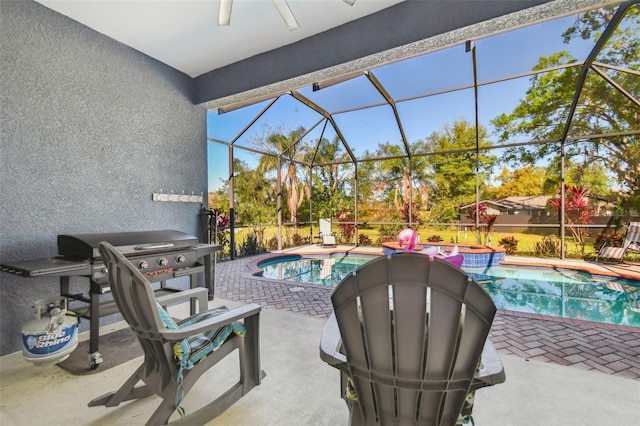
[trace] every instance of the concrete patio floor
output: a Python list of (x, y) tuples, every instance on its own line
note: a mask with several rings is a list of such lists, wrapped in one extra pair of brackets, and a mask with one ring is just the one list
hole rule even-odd
[[(507, 376), (507, 382), (477, 391), (474, 417), (476, 425), (624, 425), (636, 425), (640, 409), (640, 329), (632, 327), (607, 327), (601, 324), (571, 321), (499, 311), (492, 329), (491, 338), (500, 353)], [(256, 302), (263, 306), (261, 321), (261, 343), (262, 365), (267, 375), (261, 384), (208, 425), (334, 425), (347, 424), (348, 409), (339, 397), (339, 377), (337, 372), (319, 359), (319, 344), (324, 324), (330, 311), (329, 298), (331, 288), (263, 279), (249, 275), (247, 265), (262, 256), (218, 262), (216, 296), (209, 306), (225, 305), (232, 307), (248, 302)], [(2, 426), (39, 424), (56, 425), (143, 425), (160, 400), (156, 396), (112, 408), (86, 406), (90, 399), (117, 388), (141, 363), (142, 357), (90, 376), (76, 376), (57, 366), (36, 367), (24, 361), (20, 352), (0, 357), (0, 422)], [(185, 399), (187, 412), (235, 378), (235, 363), (217, 365)], [(121, 322), (100, 329), (104, 333), (127, 325)]]
[[(339, 397), (339, 379), (337, 371), (320, 361), (318, 347), (325, 319), (266, 307), (261, 316), (261, 348), (263, 368), (267, 374), (262, 384), (208, 425), (345, 425), (348, 417), (347, 407)], [(640, 381), (599, 372), (561, 366), (553, 363), (519, 357), (502, 352), (501, 356), (507, 375), (507, 382), (477, 391), (474, 418), (477, 425), (636, 425), (640, 403)], [(57, 425), (143, 425), (159, 402), (156, 396), (112, 408), (86, 406), (89, 400), (120, 386), (142, 361), (141, 357), (94, 375), (76, 376), (57, 366), (35, 367), (25, 362), (20, 352), (0, 358), (0, 422), (3, 426), (40, 424)], [(184, 401), (187, 411), (216, 392), (220, 384), (229, 383), (234, 377), (235, 365), (222, 365), (209, 373)], [(210, 305), (226, 304), (231, 307), (239, 304), (231, 301), (217, 300)], [(125, 324), (120, 323), (102, 330), (106, 332)]]

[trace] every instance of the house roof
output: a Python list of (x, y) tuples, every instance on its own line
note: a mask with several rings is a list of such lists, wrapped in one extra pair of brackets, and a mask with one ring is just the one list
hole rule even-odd
[(548, 200), (552, 198), (551, 196), (511, 196), (500, 200), (501, 203), (508, 206), (513, 209), (527, 208), (544, 209), (547, 207)]
[[(552, 198), (551, 196), (511, 196), (498, 200), (482, 200), (479, 202), (489, 205), (496, 206), (500, 208), (509, 210), (524, 209), (545, 209), (547, 205), (548, 200)], [(464, 210), (476, 204), (474, 203), (459, 207)]]

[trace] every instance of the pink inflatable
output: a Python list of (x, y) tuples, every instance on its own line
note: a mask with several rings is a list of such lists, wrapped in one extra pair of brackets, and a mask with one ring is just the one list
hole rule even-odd
[[(449, 254), (439, 254), (437, 246), (426, 247), (426, 248), (419, 252), (431, 258), (437, 257), (460, 268), (465, 257), (458, 253), (458, 246), (454, 246)], [(398, 244), (405, 247), (401, 250), (404, 252), (411, 252), (415, 250), (418, 238), (418, 235), (412, 228), (402, 229), (398, 235)]]
[(419, 253), (426, 255), (428, 255), (430, 258), (439, 257), (438, 252), (438, 250), (436, 246), (432, 246), (425, 248)]
[[(418, 253), (426, 255), (432, 259), (436, 257), (440, 258), (456, 266), (461, 267), (463, 260), (463, 255), (459, 254), (458, 246), (456, 244), (449, 254), (440, 254), (438, 251), (438, 247), (432, 246), (425, 248)], [(401, 248), (403, 246), (403, 252), (414, 252), (417, 242), (417, 235), (415, 231), (409, 228), (408, 228), (401, 231), (398, 236), (398, 242)]]
[(403, 248), (403, 252), (411, 252), (415, 249), (417, 241), (417, 234), (412, 229), (408, 228), (401, 231), (398, 236), (398, 240), (400, 247), (406, 243), (407, 245)]
[(445, 257), (442, 257), (443, 260), (452, 264), (460, 268), (462, 265), (464, 258), (464, 256), (460, 254), (454, 255), (449, 255)]

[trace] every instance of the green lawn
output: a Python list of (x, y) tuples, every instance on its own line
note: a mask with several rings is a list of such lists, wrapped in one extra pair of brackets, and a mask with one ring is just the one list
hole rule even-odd
[[(421, 227), (419, 231), (420, 241), (424, 242), (432, 236), (437, 235), (445, 242), (456, 242), (462, 245), (476, 243), (476, 236), (475, 231), (458, 231), (454, 229), (447, 229), (431, 227)], [(500, 246), (499, 241), (506, 236), (514, 237), (518, 242), (516, 255), (536, 255), (535, 245), (543, 239), (542, 235), (523, 233), (509, 233), (493, 232), (491, 238), (491, 246)], [(291, 246), (295, 234), (303, 238), (305, 243), (316, 242), (312, 238), (309, 242), (310, 233), (308, 225), (303, 227), (283, 229), (283, 241), (286, 246)], [(240, 247), (248, 234), (254, 231), (250, 226), (236, 231), (235, 238), (237, 253), (241, 252)], [(579, 253), (579, 249), (571, 236), (567, 234), (567, 256), (580, 258), (585, 257)], [(380, 236), (378, 227), (370, 229), (359, 229), (359, 235), (367, 235), (372, 242), (371, 246), (375, 246)], [(586, 243), (585, 252), (586, 257), (594, 254), (595, 235)], [(277, 226), (265, 228), (265, 246), (270, 238), (277, 235)], [(340, 235), (338, 227), (334, 225), (333, 229), (336, 233), (340, 243)], [(318, 227), (314, 226), (314, 235), (317, 235)]]

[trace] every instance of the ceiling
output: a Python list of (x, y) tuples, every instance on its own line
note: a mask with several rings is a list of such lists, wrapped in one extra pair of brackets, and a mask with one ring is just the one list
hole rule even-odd
[(75, 0), (35, 0), (39, 3), (189, 75), (194, 77), (236, 62), (298, 41), (376, 12), (399, 3), (404, 0), (357, 0), (352, 7), (342, 0), (287, 0), (290, 8), (301, 27), (290, 31), (270, 0), (234, 0), (232, 8), (230, 26), (217, 26), (219, 0), (139, 0), (133, 1)]

